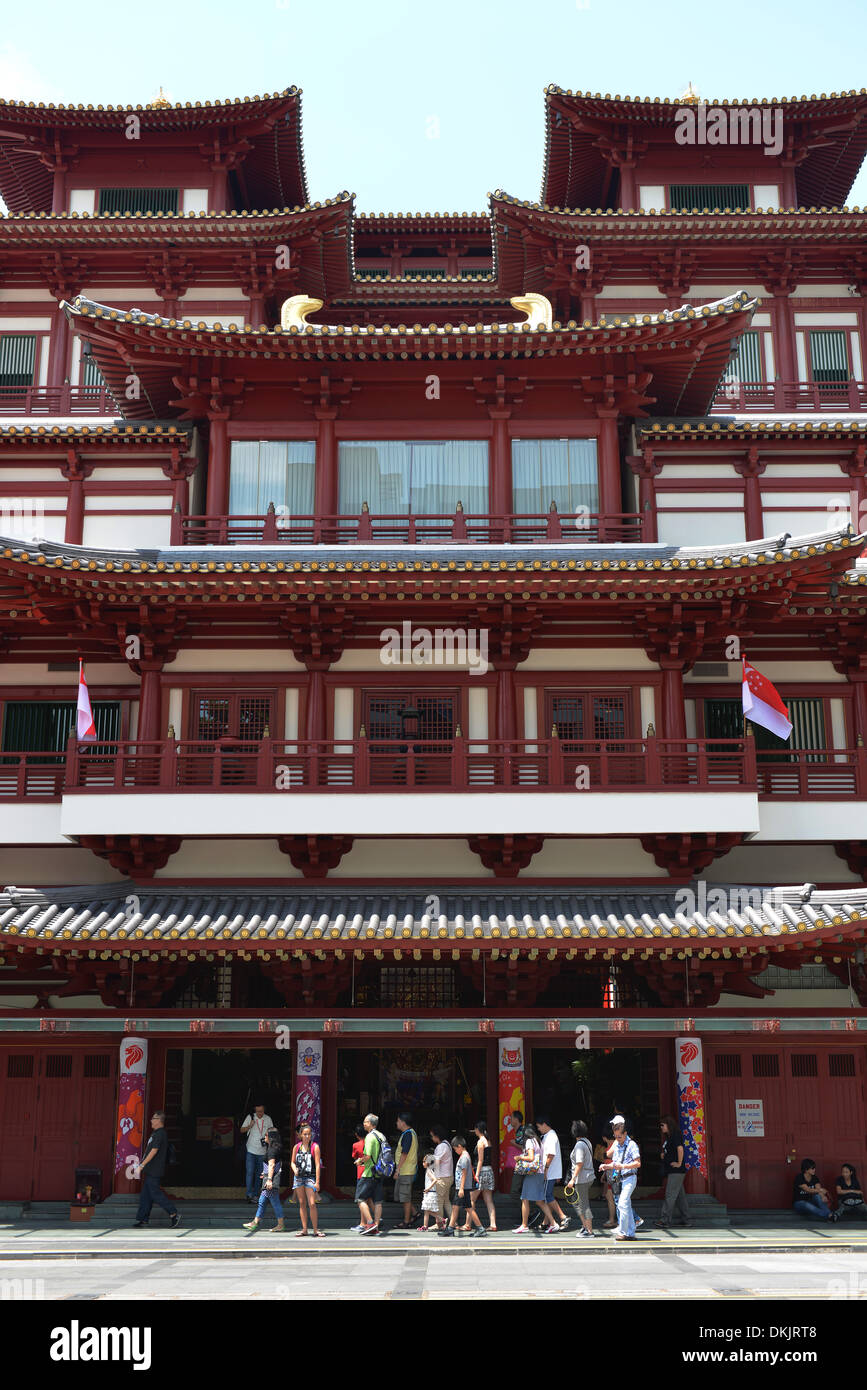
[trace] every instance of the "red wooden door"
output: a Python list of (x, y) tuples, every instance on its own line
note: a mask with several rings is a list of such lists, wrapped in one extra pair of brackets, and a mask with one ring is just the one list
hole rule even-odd
[(0, 1148), (0, 1198), (19, 1200), (67, 1201), (73, 1197), (75, 1168), (81, 1165), (97, 1167), (103, 1171), (103, 1197), (110, 1192), (114, 1135), (115, 1061), (112, 1050), (87, 1051), (52, 1049), (43, 1052), (7, 1051), (0, 1069), (0, 1121), (3, 1133)]
[[(863, 1165), (867, 1144), (867, 1112), (864, 1093), (864, 1063), (861, 1051), (820, 1049), (806, 1045), (773, 1048), (742, 1046), (709, 1050), (707, 1084), (710, 1181), (713, 1194), (731, 1208), (790, 1207), (793, 1185), (803, 1158), (815, 1159), (821, 1181), (831, 1192), (842, 1161)], [(739, 1099), (763, 1102), (764, 1136), (737, 1135), (736, 1104)], [(794, 1151), (791, 1164), (786, 1159)]]
[(37, 1067), (36, 1056), (32, 1050), (11, 1050), (4, 1053), (0, 1072), (0, 1199), (25, 1200), (30, 1198), (34, 1161), (34, 1145), (37, 1104)]

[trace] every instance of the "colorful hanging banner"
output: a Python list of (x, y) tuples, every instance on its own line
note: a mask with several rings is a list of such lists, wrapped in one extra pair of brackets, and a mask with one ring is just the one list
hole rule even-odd
[(676, 1061), (676, 1077), (680, 1123), (684, 1144), (686, 1168), (697, 1169), (706, 1179), (708, 1175), (706, 1142), (702, 1044), (696, 1037), (680, 1037), (675, 1039)]
[(312, 1126), (313, 1142), (321, 1143), (321, 1088), (323, 1057), (323, 1040), (299, 1040), (297, 1052), (296, 1083), (296, 1126), (306, 1122)]
[(140, 1160), (143, 1148), (145, 1115), (144, 1111), (148, 1046), (147, 1040), (139, 1037), (125, 1037), (121, 1042), (120, 1055), (118, 1106), (118, 1118), (116, 1138), (115, 1173), (128, 1172), (130, 1159)]
[(501, 1175), (508, 1169), (513, 1169), (518, 1150), (514, 1140), (514, 1126), (511, 1116), (515, 1109), (525, 1115), (525, 1094), (523, 1040), (519, 1037), (500, 1037), (498, 1041), (498, 1055), (499, 1143), (499, 1171)]

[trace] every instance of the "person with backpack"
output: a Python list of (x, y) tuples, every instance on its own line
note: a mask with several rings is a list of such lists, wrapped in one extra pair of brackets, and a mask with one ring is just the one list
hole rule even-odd
[(363, 1122), (366, 1133), (363, 1152), (364, 1168), (356, 1186), (356, 1198), (360, 1213), (360, 1226), (355, 1228), (360, 1235), (374, 1235), (379, 1233), (381, 1224), (384, 1177), (394, 1175), (394, 1157), (386, 1138), (377, 1130), (378, 1116), (372, 1113), (365, 1116)]
[(485, 1236), (486, 1232), (471, 1201), (471, 1194), (475, 1187), (475, 1179), (471, 1160), (464, 1137), (459, 1135), (452, 1140), (452, 1147), (458, 1158), (455, 1170), (455, 1201), (452, 1207), (448, 1225), (441, 1227), (437, 1233), (441, 1236), (454, 1236), (459, 1212), (464, 1212), (467, 1223), (474, 1224), (475, 1229), (470, 1231), (471, 1236)]
[[(165, 1129), (165, 1111), (154, 1111), (151, 1122), (152, 1130), (147, 1143), (143, 1160), (137, 1169), (136, 1176), (141, 1178), (142, 1186), (135, 1228), (148, 1226), (150, 1213), (155, 1203), (169, 1213), (171, 1227), (178, 1227), (181, 1219), (178, 1210), (162, 1190), (161, 1181), (170, 1158), (170, 1148)], [(145, 1175), (145, 1168), (150, 1168), (150, 1172)]]
[(300, 1211), (302, 1228), (295, 1236), (308, 1236), (308, 1211), (312, 1222), (314, 1236), (319, 1237), (325, 1234), (318, 1229), (318, 1217), (316, 1199), (320, 1190), (321, 1168), (321, 1157), (319, 1145), (313, 1142), (312, 1128), (308, 1122), (300, 1126), (300, 1136), (292, 1151), (291, 1166), (293, 1174), (293, 1188), (296, 1192)]
[(452, 1207), (450, 1196), (454, 1170), (452, 1149), (447, 1136), (447, 1131), (439, 1124), (430, 1127), (430, 1136), (435, 1145), (434, 1156), (434, 1168), (438, 1201), (438, 1226), (441, 1219), (451, 1215)]
[(266, 1146), (263, 1156), (261, 1176), (261, 1190), (255, 1216), (250, 1222), (243, 1223), (243, 1227), (252, 1234), (257, 1231), (267, 1202), (270, 1201), (277, 1218), (276, 1226), (268, 1229), (278, 1233), (285, 1231), (283, 1210), (280, 1198), (280, 1185), (283, 1149), (280, 1131), (275, 1127), (271, 1127), (266, 1134)]
[(403, 1230), (411, 1229), (419, 1214), (418, 1210), (413, 1210), (412, 1191), (418, 1168), (418, 1137), (411, 1125), (411, 1115), (403, 1111), (397, 1118), (397, 1127), (400, 1133), (396, 1154), (396, 1166), (394, 1178), (394, 1201), (403, 1205), (403, 1221), (397, 1224), (396, 1229)]
[(520, 1226), (514, 1230), (514, 1234), (525, 1234), (530, 1232), (530, 1203), (536, 1202), (546, 1223), (546, 1229), (556, 1225), (552, 1212), (545, 1198), (547, 1184), (544, 1168), (542, 1144), (534, 1126), (528, 1123), (523, 1126), (524, 1144), (524, 1151), (515, 1166), (522, 1176), (521, 1203), (522, 1218)]
[(593, 1237), (593, 1221), (589, 1195), (590, 1189), (595, 1179), (595, 1173), (592, 1149), (587, 1138), (588, 1130), (586, 1123), (580, 1120), (574, 1120), (570, 1132), (575, 1142), (570, 1157), (571, 1170), (570, 1183), (578, 1197), (576, 1203), (581, 1226), (575, 1238), (584, 1239)]

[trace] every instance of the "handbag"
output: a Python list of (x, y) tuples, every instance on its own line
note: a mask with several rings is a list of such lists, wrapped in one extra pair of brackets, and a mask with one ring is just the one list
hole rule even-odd
[(541, 1170), (541, 1155), (535, 1152), (531, 1158), (523, 1155), (516, 1159), (515, 1166), (515, 1170), (523, 1176), (532, 1175), (537, 1175)]

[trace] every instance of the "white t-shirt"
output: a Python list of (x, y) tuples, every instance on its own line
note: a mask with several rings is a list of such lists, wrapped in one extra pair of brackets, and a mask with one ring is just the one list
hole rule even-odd
[(435, 1170), (437, 1178), (453, 1177), (453, 1152), (451, 1146), (444, 1140), (436, 1148), (434, 1152)]
[(255, 1114), (247, 1115), (242, 1123), (242, 1128), (252, 1120), (251, 1128), (245, 1134), (246, 1144), (246, 1151), (254, 1154), (258, 1157), (262, 1157), (264, 1153), (263, 1143), (267, 1143), (267, 1131), (275, 1125), (272, 1119), (267, 1113), (261, 1119)]
[(552, 1162), (548, 1165), (545, 1175), (547, 1180), (562, 1180), (562, 1160), (559, 1139), (555, 1131), (549, 1129), (542, 1139), (542, 1165), (544, 1169), (549, 1155), (553, 1155)]

